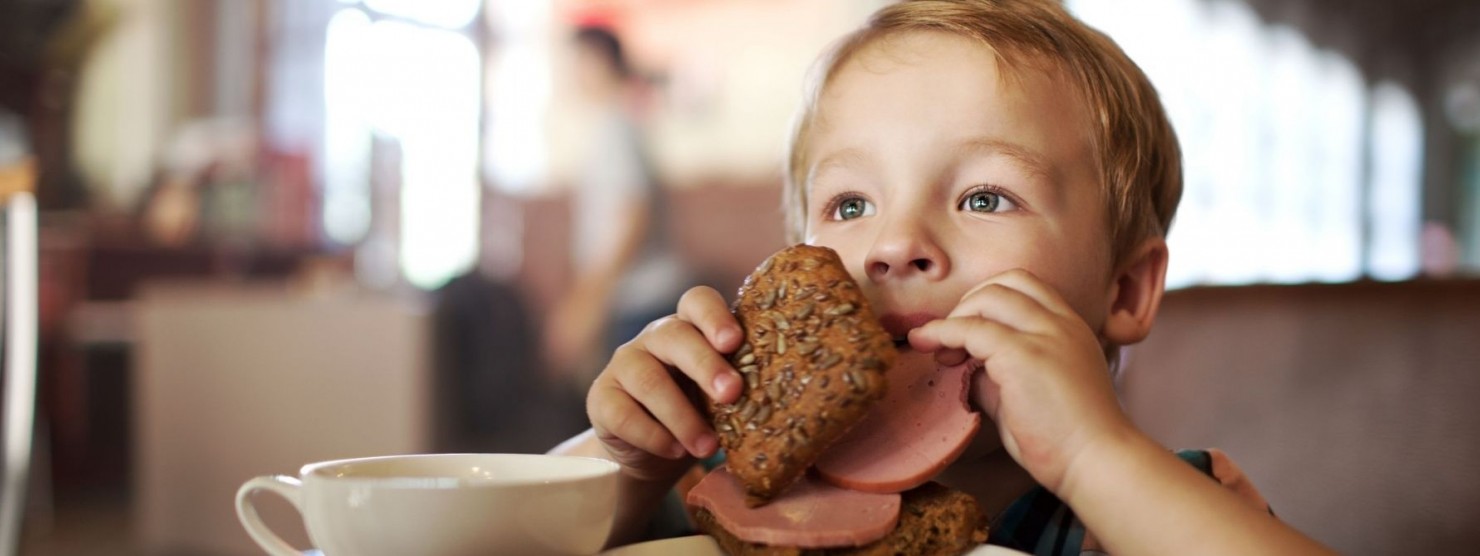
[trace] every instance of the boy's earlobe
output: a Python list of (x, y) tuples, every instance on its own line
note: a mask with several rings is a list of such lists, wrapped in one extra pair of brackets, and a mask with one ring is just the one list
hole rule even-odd
[(1141, 244), (1116, 272), (1112, 286), (1112, 298), (1103, 332), (1105, 339), (1113, 345), (1124, 346), (1142, 341), (1149, 333), (1159, 307), (1164, 290), (1164, 283), (1169, 254), (1164, 238), (1150, 238)]

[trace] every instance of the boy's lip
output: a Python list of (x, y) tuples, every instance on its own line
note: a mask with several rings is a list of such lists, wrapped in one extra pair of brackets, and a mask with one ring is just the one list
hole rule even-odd
[(917, 313), (886, 313), (880, 318), (880, 322), (883, 327), (891, 336), (897, 344), (907, 344), (907, 336), (910, 331), (940, 317), (929, 313), (919, 312)]

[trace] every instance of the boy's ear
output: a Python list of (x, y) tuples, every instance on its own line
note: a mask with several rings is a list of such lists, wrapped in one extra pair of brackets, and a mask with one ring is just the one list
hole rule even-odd
[(1144, 241), (1117, 270), (1112, 284), (1110, 306), (1103, 330), (1104, 339), (1112, 345), (1124, 346), (1140, 342), (1149, 334), (1162, 298), (1169, 253), (1164, 239), (1157, 237)]

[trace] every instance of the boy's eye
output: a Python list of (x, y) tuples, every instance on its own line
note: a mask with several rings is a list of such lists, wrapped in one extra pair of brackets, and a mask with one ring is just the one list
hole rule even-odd
[(988, 213), (1006, 211), (1015, 208), (1014, 203), (1002, 195), (991, 191), (978, 191), (969, 195), (963, 200), (960, 209), (968, 211)]
[(860, 197), (848, 197), (838, 201), (831, 217), (836, 220), (849, 220), (874, 214), (875, 210), (873, 205), (866, 200)]

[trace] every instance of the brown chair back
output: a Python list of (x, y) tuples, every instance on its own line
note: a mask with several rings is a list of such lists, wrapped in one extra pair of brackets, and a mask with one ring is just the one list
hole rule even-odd
[(1192, 289), (1168, 293), (1151, 338), (1128, 352), (1121, 387), (1129, 413), (1148, 433), (1172, 448), (1217, 447), (1227, 451), (1288, 523), (1345, 554), (1425, 554), (1462, 552), (1480, 547), (1480, 384), (1480, 280)]

